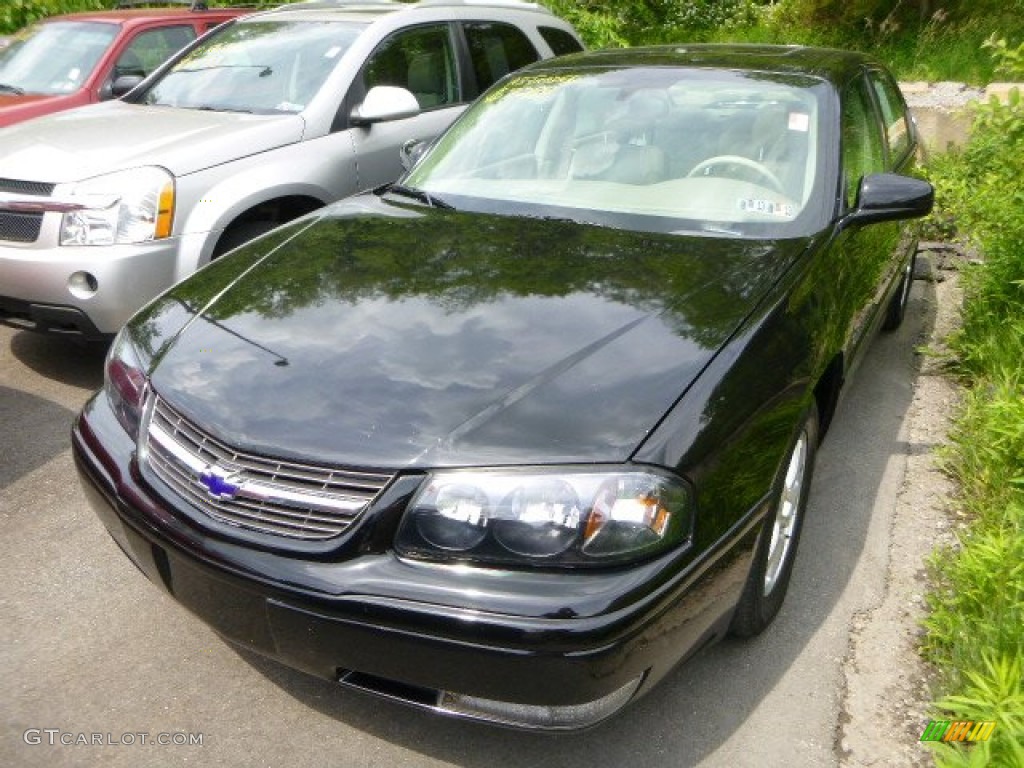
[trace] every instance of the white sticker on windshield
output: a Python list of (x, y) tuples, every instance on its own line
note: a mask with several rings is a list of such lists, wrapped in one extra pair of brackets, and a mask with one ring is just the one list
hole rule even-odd
[(80, 78), (81, 72), (80, 68), (74, 67), (68, 73), (68, 80), (75, 82)]
[(789, 130), (801, 132), (807, 132), (809, 129), (809, 115), (805, 113), (793, 112), (789, 114), (788, 123)]
[(336, 57), (342, 50), (340, 46), (334, 46), (327, 50), (324, 56), (327, 58), (332, 59)]
[(738, 201), (739, 209), (743, 212), (774, 216), (793, 218), (796, 212), (794, 204), (780, 203), (769, 200), (749, 198), (745, 198)]

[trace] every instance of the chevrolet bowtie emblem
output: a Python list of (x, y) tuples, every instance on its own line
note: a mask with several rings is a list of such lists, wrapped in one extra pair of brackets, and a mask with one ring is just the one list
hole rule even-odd
[(200, 483), (212, 497), (226, 500), (233, 499), (241, 487), (241, 483), (235, 482), (241, 473), (228, 471), (221, 467), (210, 465), (200, 474), (198, 479)]

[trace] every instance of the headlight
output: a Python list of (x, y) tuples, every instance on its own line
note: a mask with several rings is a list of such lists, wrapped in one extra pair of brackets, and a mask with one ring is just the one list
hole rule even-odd
[(145, 167), (101, 176), (76, 184), (70, 194), (70, 200), (85, 207), (64, 214), (60, 234), (60, 245), (104, 245), (138, 243), (170, 237), (173, 219), (175, 198), (174, 176), (162, 168)]
[(598, 471), (573, 468), (558, 468), (541, 471), (439, 471), (426, 479), (407, 509), (396, 540), (397, 550), (404, 555), (494, 563), (529, 563), (560, 566), (603, 565), (632, 561), (661, 552), (685, 541), (691, 530), (690, 493), (679, 478), (649, 470)]
[(104, 390), (112, 409), (121, 425), (133, 439), (138, 439), (139, 427), (148, 387), (148, 380), (137, 351), (126, 330), (121, 330), (112, 345), (106, 361), (104, 383)]

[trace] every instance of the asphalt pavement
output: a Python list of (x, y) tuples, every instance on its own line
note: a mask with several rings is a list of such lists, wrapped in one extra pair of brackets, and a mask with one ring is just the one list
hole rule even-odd
[(122, 555), (88, 507), (75, 476), (68, 435), (74, 414), (102, 382), (102, 352), (0, 326), (0, 709), (0, 766), (285, 766), (510, 768), (514, 766), (681, 768), (687, 766), (837, 766), (837, 732), (842, 717), (842, 667), (854, 615), (876, 603), (884, 589), (891, 521), (909, 451), (901, 432), (912, 396), (915, 374), (914, 348), (928, 319), (920, 294), (931, 286), (917, 282), (903, 329), (879, 337), (850, 387), (819, 455), (808, 515), (788, 599), (778, 619), (763, 635), (750, 641), (728, 640), (709, 648), (667, 677), (655, 691), (616, 717), (586, 733), (562, 736), (530, 734), (444, 719), (331, 685), (230, 646), (152, 585)]

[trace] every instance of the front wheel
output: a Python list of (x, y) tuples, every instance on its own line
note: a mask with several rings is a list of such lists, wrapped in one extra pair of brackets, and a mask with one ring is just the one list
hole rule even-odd
[(741, 637), (748, 637), (758, 634), (768, 626), (781, 608), (792, 572), (808, 498), (818, 438), (818, 421), (817, 408), (812, 406), (807, 414), (782, 466), (782, 476), (777, 480), (772, 512), (762, 528), (750, 573), (730, 626), (730, 634)]
[(893, 331), (899, 328), (904, 320), (911, 290), (916, 262), (916, 252), (905, 268), (899, 285), (888, 306), (882, 328), (887, 331)]

